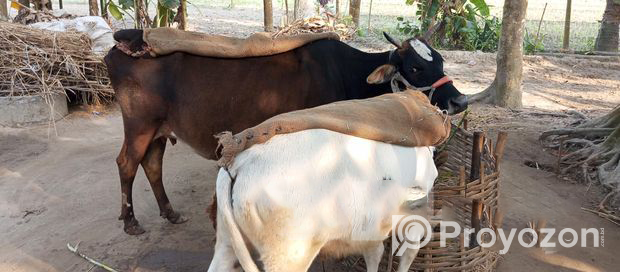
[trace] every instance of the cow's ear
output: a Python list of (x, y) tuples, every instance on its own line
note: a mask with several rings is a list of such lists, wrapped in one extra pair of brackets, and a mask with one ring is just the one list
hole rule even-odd
[(372, 84), (380, 84), (388, 81), (392, 79), (397, 70), (397, 69), (394, 65), (388, 64), (384, 64), (375, 69), (367, 78), (367, 83)]

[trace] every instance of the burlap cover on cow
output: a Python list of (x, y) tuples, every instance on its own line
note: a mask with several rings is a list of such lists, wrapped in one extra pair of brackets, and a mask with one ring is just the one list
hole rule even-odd
[(277, 134), (291, 133), (309, 129), (325, 129), (354, 136), (387, 143), (410, 147), (421, 146), (435, 146), (440, 144), (449, 137), (450, 129), (450, 121), (448, 116), (441, 113), (437, 107), (431, 105), (426, 95), (418, 91), (408, 90), (400, 93), (391, 93), (372, 98), (361, 100), (342, 101), (307, 109), (281, 114), (271, 118), (256, 126), (234, 135), (230, 132), (224, 132), (215, 136), (219, 141), (220, 158), (218, 164), (225, 167), (229, 166), (236, 155), (255, 144), (264, 143)]
[(153, 28), (151, 29), (144, 29), (143, 36), (143, 40), (147, 43), (149, 52), (153, 56), (169, 54), (175, 52), (184, 52), (196, 55), (212, 57), (231, 58), (237, 58), (274, 55), (295, 49), (313, 41), (324, 39), (330, 39), (339, 40), (339, 35), (333, 32), (317, 33), (305, 33), (294, 36), (284, 36), (273, 39), (271, 33), (260, 32), (256, 33), (245, 39), (216, 35), (212, 35), (198, 32), (184, 31), (172, 28)]

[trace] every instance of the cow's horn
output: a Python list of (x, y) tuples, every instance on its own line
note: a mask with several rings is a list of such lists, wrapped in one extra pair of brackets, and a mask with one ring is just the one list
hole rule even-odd
[(396, 47), (400, 49), (402, 47), (402, 43), (399, 41), (398, 41), (385, 32), (383, 32), (384, 37), (391, 43), (396, 46)]

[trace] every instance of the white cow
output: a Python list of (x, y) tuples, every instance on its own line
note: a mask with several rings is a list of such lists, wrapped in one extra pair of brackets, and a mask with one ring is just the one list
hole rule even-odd
[[(429, 192), (438, 173), (432, 159), (432, 147), (403, 147), (360, 138), (322, 129), (312, 129), (294, 133), (278, 135), (263, 144), (253, 146), (237, 155), (232, 166), (228, 170), (220, 169), (217, 180), (218, 215), (217, 236), (214, 258), (208, 271), (240, 271), (239, 262), (246, 272), (259, 271), (250, 254), (248, 246), (258, 253), (266, 271), (273, 272), (307, 271), (313, 260), (319, 253), (340, 256), (363, 253), (368, 271), (377, 271), (384, 250), (383, 241), (392, 231), (392, 215), (407, 215), (411, 213), (403, 204), (409, 200), (423, 199)], [(407, 271), (417, 254), (417, 249), (408, 249), (400, 262), (399, 271)]]

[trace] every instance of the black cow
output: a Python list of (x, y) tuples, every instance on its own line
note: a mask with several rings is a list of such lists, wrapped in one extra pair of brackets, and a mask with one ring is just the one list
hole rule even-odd
[[(171, 207), (162, 182), (162, 160), (168, 138), (174, 144), (178, 137), (207, 159), (214, 159), (217, 143), (213, 135), (223, 131), (237, 132), (255, 125), (277, 114), (316, 106), (342, 100), (368, 98), (392, 91), (390, 81), (396, 75), (405, 83), (421, 88), (436, 84), (430, 101), (453, 115), (467, 108), (467, 100), (444, 75), (441, 55), (419, 39), (410, 39), (400, 44), (386, 34), (387, 39), (396, 46), (396, 50), (380, 53), (365, 53), (336, 40), (319, 40), (293, 50), (272, 56), (231, 59), (198, 56), (180, 52), (154, 58), (147, 55), (140, 57), (131, 57), (116, 47), (112, 48), (105, 58), (110, 79), (122, 111), (125, 139), (117, 161), (121, 184), (122, 204), (120, 220), (124, 220), (124, 231), (132, 235), (144, 233), (134, 215), (132, 199), (132, 186), (138, 166), (142, 165), (159, 205), (160, 215), (173, 223), (181, 223), (186, 220)], [(141, 30), (120, 30), (113, 37), (134, 52), (141, 50), (144, 44)], [(372, 77), (368, 76), (376, 69)]]

